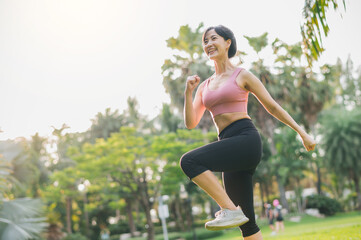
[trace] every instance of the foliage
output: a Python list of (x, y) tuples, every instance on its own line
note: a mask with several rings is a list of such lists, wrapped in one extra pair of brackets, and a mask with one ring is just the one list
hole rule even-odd
[(338, 212), (341, 212), (342, 210), (341, 204), (336, 200), (323, 195), (312, 195), (307, 197), (306, 209), (307, 208), (317, 208), (321, 214), (325, 214), (327, 216), (331, 216)]
[(323, 144), (325, 151), (325, 157), (327, 160), (329, 167), (337, 173), (344, 175), (349, 175), (351, 178), (356, 177), (360, 177), (361, 168), (361, 164), (359, 160), (361, 157), (361, 122), (358, 120), (361, 119), (361, 108), (356, 109), (349, 111), (343, 108), (334, 108), (327, 112), (325, 112), (322, 120), (323, 126)]
[(41, 217), (42, 213), (42, 204), (40, 200), (29, 199), (24, 197), (23, 199), (16, 199), (9, 201), (3, 201), (0, 212), (0, 239), (24, 240), (29, 239), (37, 238), (47, 225), (45, 222), (45, 218)]
[(255, 50), (257, 54), (265, 47), (268, 45), (268, 40), (267, 38), (268, 34), (267, 32), (258, 37), (254, 37), (244, 36), (248, 41), (249, 45)]
[(96, 138), (102, 138), (106, 139), (114, 132), (118, 132), (121, 126), (123, 126), (125, 121), (124, 116), (122, 116), (116, 109), (113, 113), (110, 108), (107, 108), (104, 114), (99, 112), (97, 114), (94, 119), (91, 120), (92, 124), (88, 132), (91, 142), (94, 142)]
[[(305, 19), (304, 23), (301, 27), (301, 32), (303, 39), (303, 49), (304, 53), (307, 58), (309, 65), (312, 66), (313, 60), (317, 60), (320, 55), (324, 50), (322, 43), (322, 36), (328, 37), (327, 36), (329, 32), (329, 28), (326, 17), (326, 12), (332, 4), (335, 11), (339, 8), (338, 0), (305, 0), (305, 5), (303, 11), (303, 15)], [(346, 10), (345, 0), (342, 0), (344, 8)]]
[(340, 92), (341, 104), (347, 107), (352, 109), (356, 107), (360, 107), (361, 105), (361, 69), (359, 69), (356, 73), (355, 75), (354, 70), (353, 61), (349, 57), (346, 62), (344, 66), (342, 66), (340, 80), (339, 79), (340, 88)]
[[(222, 231), (210, 231), (203, 228), (201, 229), (197, 229), (195, 230), (196, 232), (197, 239), (201, 240), (204, 239), (209, 239), (215, 237), (221, 236), (225, 233)], [(183, 239), (188, 240), (193, 240), (193, 234), (190, 230), (190, 232), (184, 232), (186, 233), (178, 232), (172, 232), (168, 233), (168, 239), (171, 240)], [(155, 240), (162, 240), (164, 239), (164, 235), (162, 234), (158, 234), (157, 236), (156, 234)], [(130, 238), (130, 240), (145, 240), (145, 238), (141, 237), (138, 237), (134, 238)]]
[(61, 240), (87, 240), (87, 238), (81, 234), (79, 233), (73, 233), (75, 234), (70, 234), (68, 235), (64, 238)]
[[(207, 63), (208, 59), (203, 52), (202, 41), (203, 23), (201, 23), (194, 31), (187, 25), (181, 26), (177, 37), (172, 37), (167, 40), (167, 46), (176, 53), (170, 59), (166, 59), (162, 67), (163, 83), (166, 93), (169, 94), (171, 101), (170, 107), (180, 116), (183, 111), (184, 97), (184, 91), (186, 79), (188, 76), (197, 74), (203, 81), (212, 75), (211, 67)], [(208, 130), (213, 126), (212, 120), (209, 113), (207, 111), (199, 124), (200, 128)]]
[(11, 175), (12, 171), (10, 162), (5, 160), (0, 153), (0, 199), (3, 199), (5, 195), (9, 188), (9, 180), (11, 179)]
[[(211, 231), (204, 229), (197, 229), (196, 233), (197, 237), (197, 239), (201, 240), (202, 239), (209, 239), (215, 237), (221, 236), (225, 233), (221, 231)], [(187, 240), (193, 240), (193, 234), (190, 232), (187, 233), (182, 236)]]

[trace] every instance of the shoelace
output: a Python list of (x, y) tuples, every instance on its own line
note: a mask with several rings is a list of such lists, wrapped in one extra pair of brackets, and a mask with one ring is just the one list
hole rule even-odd
[(226, 210), (225, 212), (223, 209), (220, 210), (215, 213), (215, 216), (216, 218), (221, 217), (226, 214)]

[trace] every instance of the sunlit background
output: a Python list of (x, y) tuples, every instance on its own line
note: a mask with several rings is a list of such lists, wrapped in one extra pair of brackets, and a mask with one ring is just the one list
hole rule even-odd
[[(51, 1), (47, 0), (25, 1), (0, 0), (0, 130), (0, 140), (11, 139), (21, 136), (29, 137), (37, 132), (44, 136), (50, 135), (52, 130), (51, 126), (59, 127), (64, 123), (70, 126), (70, 131), (84, 131), (91, 126), (90, 119), (107, 108), (123, 110), (127, 105), (126, 101), (129, 96), (136, 97), (139, 102), (141, 113), (152, 118), (159, 113), (163, 102), (170, 102), (162, 84), (161, 66), (164, 60), (172, 55), (172, 51), (166, 47), (166, 39), (177, 35), (180, 26), (188, 24), (194, 29), (202, 21), (206, 26), (222, 24), (232, 29), (236, 36), (240, 51), (251, 52), (244, 36), (258, 36), (265, 32), (269, 32), (269, 39), (279, 38), (288, 43), (295, 43), (301, 40), (300, 27), (304, 1), (268, 0), (239, 1), (219, 0), (176, 1), (146, 0), (109, 0), (105, 1), (73, 0)], [(331, 33), (323, 41), (326, 50), (318, 63), (335, 63), (339, 56), (344, 62), (350, 54), (356, 67), (361, 66), (361, 34), (359, 25), (361, 21), (361, 2), (357, 0), (346, 1), (347, 10), (335, 13), (331, 9), (327, 15)], [(245, 59), (245, 68), (255, 56), (249, 55)]]

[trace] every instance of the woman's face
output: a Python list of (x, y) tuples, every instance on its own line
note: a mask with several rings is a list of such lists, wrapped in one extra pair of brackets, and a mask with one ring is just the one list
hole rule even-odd
[(210, 29), (206, 34), (204, 38), (203, 45), (203, 49), (207, 56), (212, 60), (214, 60), (218, 58), (222, 58), (224, 57), (228, 58), (228, 49), (231, 43), (231, 41), (229, 38), (226, 42), (222, 36), (218, 35), (214, 29)]

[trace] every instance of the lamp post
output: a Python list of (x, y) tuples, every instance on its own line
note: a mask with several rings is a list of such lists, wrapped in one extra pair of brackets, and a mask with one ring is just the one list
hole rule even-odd
[(166, 224), (166, 218), (170, 216), (169, 215), (168, 206), (165, 204), (163, 204), (163, 200), (165, 201), (169, 199), (170, 198), (166, 195), (162, 195), (164, 196), (159, 196), (159, 200), (158, 213), (162, 223), (163, 234), (164, 236), (164, 240), (168, 240), (168, 234)]
[(197, 240), (197, 236), (193, 226), (194, 224), (193, 214), (192, 212), (191, 199), (188, 195), (187, 191), (185, 190), (185, 186), (182, 184), (180, 187), (180, 198), (184, 200), (186, 203), (186, 205), (190, 212), (191, 226), (192, 233), (193, 237), (193, 240)]
[(86, 205), (88, 201), (87, 198), (87, 187), (91, 185), (90, 184), (89, 180), (85, 180), (77, 186), (79, 191), (80, 192), (81, 192), (83, 196), (84, 210), (84, 215), (86, 227), (86, 235), (88, 238), (89, 234), (89, 219), (88, 212), (86, 208)]

